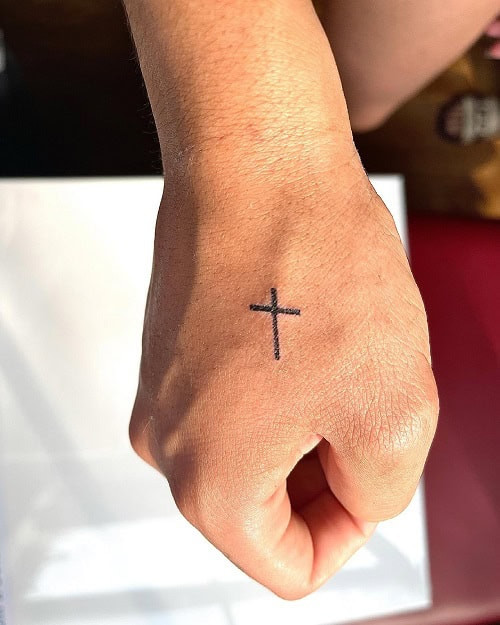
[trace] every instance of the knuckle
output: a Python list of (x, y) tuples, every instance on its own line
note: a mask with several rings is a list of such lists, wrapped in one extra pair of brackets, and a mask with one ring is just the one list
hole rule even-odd
[(155, 427), (155, 421), (149, 410), (149, 406), (145, 405), (142, 400), (136, 399), (129, 422), (128, 435), (131, 446), (135, 453), (143, 460), (155, 468), (158, 468), (157, 458), (154, 455), (155, 450), (152, 446), (152, 441), (156, 438)]
[(167, 476), (168, 481), (173, 499), (179, 511), (186, 520), (206, 535), (206, 531), (208, 527), (211, 512), (210, 499), (205, 496), (206, 489), (200, 481), (189, 468), (180, 463), (173, 467)]
[(128, 431), (129, 441), (133, 450), (141, 459), (146, 460), (146, 443), (144, 439), (143, 432), (145, 426), (143, 420), (139, 418), (136, 412), (134, 411), (130, 419)]
[(221, 524), (220, 515), (220, 508), (217, 504), (217, 496), (213, 489), (213, 483), (199, 475), (194, 466), (178, 460), (171, 469), (167, 477), (172, 495), (177, 507), (186, 520), (200, 531), (207, 537), (213, 536), (217, 527)]
[(191, 524), (201, 530), (201, 525), (200, 521), (201, 517), (199, 503), (193, 493), (193, 489), (188, 489), (180, 486), (173, 480), (170, 477), (168, 480), (173, 498), (178, 509), (184, 518)]
[[(411, 377), (393, 376), (392, 381), (374, 386), (368, 395), (357, 418), (350, 428), (349, 466), (355, 469), (355, 482), (363, 496), (350, 502), (355, 506), (354, 514), (371, 521), (379, 521), (393, 517), (406, 508), (412, 498), (421, 476), (424, 464), (433, 438), (437, 422), (438, 400), (436, 387), (429, 365), (420, 371), (418, 377), (413, 369)], [(379, 493), (373, 498), (373, 492)]]
[(233, 542), (235, 534), (241, 535), (241, 524), (235, 522), (235, 515), (229, 514), (225, 508), (218, 504), (220, 498), (212, 490), (212, 483), (199, 484), (190, 482), (180, 485), (169, 477), (170, 488), (177, 507), (184, 518), (195, 527), (209, 540), (225, 553), (224, 546)]
[(370, 409), (366, 411), (361, 434), (363, 452), (367, 451), (389, 467), (395, 467), (402, 462), (421, 460), (423, 464), (435, 432), (439, 405), (436, 387), (430, 367), (427, 372), (415, 379), (389, 384), (378, 390), (378, 395), (373, 401)]

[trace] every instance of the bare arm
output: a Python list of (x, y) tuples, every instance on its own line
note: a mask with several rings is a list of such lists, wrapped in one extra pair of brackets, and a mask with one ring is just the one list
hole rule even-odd
[[(159, 133), (165, 165), (174, 165), (186, 150), (228, 150), (235, 168), (240, 165), (235, 160), (240, 153), (247, 159), (250, 151), (260, 150), (262, 145), (286, 146), (288, 151), (313, 149), (314, 142), (309, 140), (312, 133), (321, 140), (321, 133), (340, 158), (352, 157), (352, 142), (346, 107), (333, 57), (327, 40), (309, 0), (216, 0), (210, 3), (190, 0), (125, 0), (126, 6)], [(288, 136), (278, 136), (283, 127), (282, 113), (286, 111)], [(305, 126), (303, 113), (307, 110), (309, 115)]]
[(378, 521), (401, 512), (416, 488), (436, 425), (437, 397), (431, 369), (425, 312), (391, 217), (370, 185), (354, 149), (345, 102), (331, 49), (309, 0), (125, 0), (160, 137), (165, 174), (165, 189), (158, 217), (153, 268), (146, 312), (140, 382), (130, 425), (131, 442), (139, 455), (167, 477), (175, 500), (184, 516), (243, 570), (281, 596), (291, 599), (305, 596), (327, 580), (368, 539)]
[(377, 126), (400, 105), (446, 68), (473, 44), (500, 10), (499, 0), (324, 0), (323, 24), (335, 55), (341, 76), (353, 128), (360, 131), (370, 129)]

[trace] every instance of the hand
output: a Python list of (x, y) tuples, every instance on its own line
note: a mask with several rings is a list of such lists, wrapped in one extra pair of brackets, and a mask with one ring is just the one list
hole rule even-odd
[(485, 33), (488, 37), (495, 39), (495, 41), (489, 45), (486, 54), (487, 57), (493, 59), (500, 60), (500, 17), (497, 17), (488, 27)]
[[(176, 503), (185, 517), (242, 570), (284, 598), (305, 596), (323, 583), (367, 540), (377, 521), (396, 515), (407, 505), (416, 488), (436, 426), (437, 398), (431, 369), (425, 312), (391, 217), (370, 185), (352, 142), (347, 111), (330, 46), (309, 0), (214, 1), (208, 6), (193, 0), (126, 0), (160, 137), (165, 171), (165, 191), (158, 216), (152, 276), (145, 318), (140, 382), (129, 431), (136, 453), (167, 477)], [(300, 314), (277, 314), (280, 358), (276, 359), (276, 333), (271, 313), (250, 307), (269, 304), (275, 288), (279, 307), (300, 310)]]
[[(273, 182), (227, 203), (216, 218), (185, 218), (199, 202), (214, 207), (229, 195), (221, 181), (184, 200), (166, 193), (159, 215), (153, 272), (146, 314), (141, 380), (130, 428), (132, 444), (140, 456), (167, 476), (175, 500), (183, 515), (240, 568), (285, 599), (305, 596), (329, 578), (368, 539), (376, 522), (397, 515), (408, 503), (417, 485), (436, 425), (437, 397), (431, 370), (425, 312), (390, 214), (362, 177), (341, 191), (339, 180), (350, 178), (352, 167), (349, 163), (332, 175), (301, 167), (296, 181), (283, 186)], [(270, 303), (270, 288), (277, 288), (278, 306), (300, 308), (300, 315), (279, 315), (280, 360), (275, 360), (271, 314), (250, 310), (250, 304)]]

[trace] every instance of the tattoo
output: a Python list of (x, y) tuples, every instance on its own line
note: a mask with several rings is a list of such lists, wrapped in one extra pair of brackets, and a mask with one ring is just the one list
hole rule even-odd
[(279, 361), (280, 358), (279, 334), (278, 329), (278, 314), (300, 315), (300, 310), (296, 308), (282, 308), (278, 306), (277, 289), (275, 288), (271, 288), (271, 303), (267, 305), (250, 304), (250, 310), (266, 312), (270, 313), (272, 317), (273, 338), (274, 346), (274, 358)]

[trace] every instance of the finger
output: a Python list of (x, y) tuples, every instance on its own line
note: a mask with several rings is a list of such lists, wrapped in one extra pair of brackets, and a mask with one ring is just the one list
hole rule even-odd
[[(409, 504), (418, 484), (435, 431), (437, 420), (438, 404), (436, 388), (430, 367), (425, 359), (419, 374), (414, 370), (411, 382), (403, 383), (395, 379), (382, 381), (381, 385), (374, 384), (372, 390), (365, 384), (362, 398), (353, 399), (349, 414), (337, 415), (330, 420), (339, 422), (323, 434), (328, 443), (318, 446), (318, 455), (328, 483), (331, 490), (346, 509), (354, 516), (369, 521), (379, 522), (397, 515)], [(382, 375), (380, 366), (377, 375)]]
[(498, 41), (488, 48), (486, 55), (489, 58), (497, 60), (500, 59), (500, 41)]
[[(306, 596), (330, 578), (368, 539), (376, 524), (360, 524), (339, 502), (328, 488), (317, 455), (313, 452), (300, 464), (303, 453), (299, 453), (290, 463), (290, 452), (282, 448), (275, 448), (268, 457), (273, 459), (268, 471), (263, 471), (272, 479), (259, 483), (250, 478), (245, 480), (251, 492), (242, 493), (240, 488), (239, 497), (230, 495), (235, 505), (230, 514), (225, 513), (219, 516), (216, 531), (213, 523), (199, 528), (209, 539), (218, 548), (241, 569), (281, 597), (287, 599), (296, 599)], [(273, 485), (276, 466), (282, 466), (278, 486)], [(292, 492), (287, 491), (287, 482)]]
[(317, 446), (300, 460), (291, 472), (287, 479), (287, 489), (292, 508), (296, 510), (301, 508), (314, 499), (325, 490), (329, 490), (329, 486), (324, 474), (317, 452)]
[[(300, 510), (326, 491), (331, 492), (318, 454), (318, 448), (322, 445), (328, 446), (328, 442), (322, 439), (320, 443), (300, 460), (290, 474), (287, 480), (287, 489), (291, 504), (293, 510)], [(362, 521), (361, 519), (355, 519), (357, 524), (362, 530), (364, 534), (370, 534), (372, 530), (372, 523)]]
[[(369, 538), (376, 524), (360, 526), (357, 522), (343, 507), (330, 490), (326, 489), (322, 491), (300, 509), (293, 509), (287, 492), (282, 490), (280, 497), (262, 506), (261, 511), (262, 532), (258, 539), (257, 547), (268, 550), (267, 573), (261, 579), (269, 588), (282, 597), (288, 599), (301, 598), (319, 587), (341, 568), (345, 563)], [(289, 519), (283, 532), (283, 518)]]
[(500, 37), (500, 18), (494, 20), (488, 27), (485, 32), (485, 34), (491, 37)]

